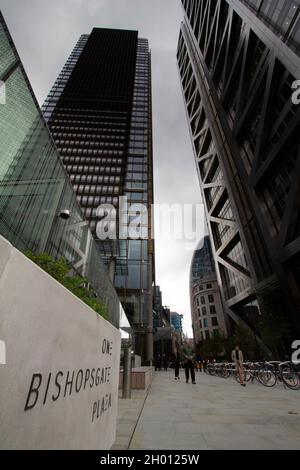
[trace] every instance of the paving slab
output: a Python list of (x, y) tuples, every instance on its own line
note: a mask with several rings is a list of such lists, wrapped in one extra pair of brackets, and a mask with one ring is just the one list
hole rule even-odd
[(196, 374), (196, 385), (181, 380), (175, 382), (173, 371), (156, 371), (149, 392), (141, 391), (134, 391), (132, 400), (119, 400), (118, 433), (114, 449), (119, 450), (129, 449), (134, 450), (221, 450), (225, 449), (248, 450), (261, 450), (300, 449), (300, 391), (286, 390), (281, 383), (270, 389), (257, 383), (249, 383), (244, 389), (234, 379), (223, 379), (200, 373)]

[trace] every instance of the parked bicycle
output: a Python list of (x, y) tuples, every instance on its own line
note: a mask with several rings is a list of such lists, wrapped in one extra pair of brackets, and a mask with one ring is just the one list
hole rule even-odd
[(274, 375), (275, 375), (276, 379), (275, 383), (278, 381), (283, 383), (287, 388), (294, 390), (300, 390), (300, 376), (299, 371), (296, 365), (291, 361), (279, 362), (281, 361), (269, 361), (268, 364), (272, 367)]
[[(299, 367), (295, 366), (291, 361), (282, 362), (278, 361), (260, 361), (258, 362), (246, 362), (243, 364), (245, 377), (244, 378), (246, 382), (252, 382), (256, 381), (266, 387), (274, 387), (276, 383), (281, 382), (288, 388), (294, 390), (300, 390), (300, 378)], [(217, 376), (226, 379), (232, 377), (236, 379), (239, 383), (239, 375), (234, 363), (224, 362), (220, 363), (209, 363), (206, 367), (206, 372), (208, 375)]]

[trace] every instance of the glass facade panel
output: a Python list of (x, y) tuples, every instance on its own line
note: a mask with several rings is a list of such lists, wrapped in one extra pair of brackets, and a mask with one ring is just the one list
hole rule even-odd
[(14, 50), (11, 46), (5, 28), (4, 23), (3, 25), (0, 21), (0, 78), (13, 64), (17, 58), (17, 56)]
[[(275, 320), (279, 310), (285, 313), (285, 324), (293, 326), (279, 349), (288, 351), (293, 331), (300, 331), (300, 317), (294, 313), (298, 310), (300, 292), (296, 266), (299, 261), (299, 180), (300, 176), (299, 129), (299, 107), (293, 103), (299, 60), (286, 46), (290, 46), (299, 57), (300, 0), (254, 0), (228, 1), (182, 0), (185, 15), (181, 28), (178, 45), (177, 58), (198, 173), (209, 231), (213, 244), (217, 272), (226, 309), (233, 322), (246, 322), (256, 335), (260, 325), (249, 322), (242, 307), (256, 298), (263, 314)], [(249, 310), (249, 316), (255, 317), (254, 309)]]
[(204, 240), (200, 242), (199, 246), (195, 252), (193, 257), (190, 276), (190, 288), (200, 279), (211, 276), (215, 276), (215, 268), (213, 256), (209, 237), (207, 235)]
[[(107, 272), (76, 199), (73, 189), (66, 174), (29, 84), (23, 72), (20, 62), (18, 62), (6, 79), (6, 105), (0, 105), (0, 140), (1, 144), (0, 173), (0, 233), (21, 251), (46, 252), (56, 258), (65, 257), (71, 264), (74, 270), (87, 278), (99, 296), (108, 306), (111, 321), (118, 327), (120, 314), (120, 305), (116, 292), (107, 276)], [(4, 51), (1, 57), (2, 71), (11, 60), (18, 57), (3, 19), (0, 13), (0, 51)], [(63, 211), (69, 211), (69, 218), (58, 217)]]
[(299, 8), (300, 4), (300, 0), (242, 0), (242, 2), (248, 6), (261, 20), (285, 41), (288, 45), (290, 47), (299, 55), (300, 51), (299, 47), (300, 43), (299, 26), (300, 22), (300, 13)]
[[(117, 241), (108, 240), (104, 242), (97, 239), (97, 207), (103, 203), (113, 204), (118, 212), (119, 204), (119, 196), (127, 196), (129, 205), (133, 203), (143, 203), (150, 207), (153, 197), (152, 166), (151, 79), (151, 57), (148, 40), (139, 39), (137, 31), (130, 31), (94, 28), (90, 35), (82, 35), (54, 85), (44, 105), (43, 110), (63, 162), (102, 257), (108, 265), (114, 257), (116, 264), (114, 283), (122, 300), (131, 323), (140, 323), (143, 327), (151, 324), (153, 267), (153, 242), (148, 239), (148, 218), (146, 214), (141, 217), (141, 237), (146, 240), (130, 240), (126, 225), (127, 220), (117, 220)], [(119, 228), (121, 237), (127, 240), (118, 240)], [(129, 222), (134, 221), (134, 215), (130, 215)]]

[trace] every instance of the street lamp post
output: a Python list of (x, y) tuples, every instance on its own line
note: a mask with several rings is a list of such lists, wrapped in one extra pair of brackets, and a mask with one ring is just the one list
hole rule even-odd
[(131, 347), (130, 345), (125, 347), (124, 352), (124, 360), (123, 381), (123, 389), (122, 398), (125, 399), (130, 399), (131, 397)]

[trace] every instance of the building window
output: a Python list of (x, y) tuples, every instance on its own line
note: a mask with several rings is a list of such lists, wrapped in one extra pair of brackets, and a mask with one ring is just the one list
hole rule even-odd
[(212, 326), (218, 326), (218, 322), (217, 317), (212, 317)]
[(203, 324), (204, 328), (208, 328), (208, 319), (206, 318), (204, 319), (203, 320)]
[(211, 305), (210, 308), (210, 314), (216, 314), (216, 309), (215, 305)]
[(205, 316), (207, 315), (207, 311), (205, 306), (203, 307), (202, 308), (202, 315)]
[(202, 328), (202, 321), (200, 319), (199, 322), (200, 328)]
[(214, 296), (213, 295), (209, 295), (208, 297), (209, 303), (213, 303), (214, 301)]
[(212, 289), (212, 284), (207, 284), (206, 287), (208, 289)]
[(205, 303), (205, 297), (203, 296), (201, 296), (201, 304), (204, 305)]
[(205, 338), (206, 340), (210, 339), (210, 335), (209, 330), (206, 330), (205, 333)]

